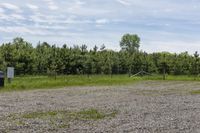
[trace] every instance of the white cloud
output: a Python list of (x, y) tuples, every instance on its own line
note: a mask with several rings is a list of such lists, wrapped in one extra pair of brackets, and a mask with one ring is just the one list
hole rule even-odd
[(83, 3), (80, 2), (80, 1), (76, 1), (72, 3), (71, 2), (69, 9), (68, 7), (68, 11), (71, 11), (72, 12), (80, 10), (82, 7)]
[(59, 8), (55, 5), (49, 5), (49, 9), (53, 10), (57, 10)]
[(5, 12), (3, 8), (0, 8), (0, 13), (4, 13)]
[(70, 1), (68, 5), (67, 3), (67, 8), (63, 10), (66, 10), (67, 12), (67, 13), (75, 15), (89, 17), (93, 16), (93, 17), (104, 16), (110, 13), (110, 9), (104, 8), (99, 8), (99, 4), (97, 7), (95, 5), (94, 7), (88, 3), (80, 1), (81, 0), (76, 0), (72, 2), (70, 4)]
[[(25, 16), (22, 15), (17, 13), (10, 13), (12, 14), (2, 13), (0, 11), (0, 22), (2, 22), (6, 24), (4, 21), (8, 21), (14, 24), (15, 23), (16, 23), (20, 20), (25, 20), (26, 19)], [(20, 24), (19, 22), (18, 24)]]
[(47, 4), (49, 9), (52, 10), (57, 10), (58, 8), (58, 7), (53, 0), (44, 0)]
[(45, 35), (43, 36), (51, 34), (49, 31), (46, 31), (38, 29), (25, 27), (19, 26), (8, 26), (6, 27), (0, 27), (0, 32), (10, 33), (13, 34), (28, 35)]
[(65, 18), (61, 18), (58, 16), (51, 15), (47, 16), (43, 14), (37, 13), (39, 14), (37, 14), (30, 16), (31, 20), (35, 22), (36, 23), (41, 23), (52, 24), (62, 26), (64, 24), (88, 24), (95, 23), (94, 21), (87, 19), (79, 19), (75, 16), (72, 15), (67, 18), (67, 17)]
[[(37, 41), (43, 37), (45, 41), (52, 40), (60, 41), (59, 37), (64, 40), (71, 39), (71, 42), (76, 43), (87, 41), (86, 42), (91, 44), (107, 42), (112, 49), (111, 44), (118, 44), (121, 36), (125, 33), (131, 33), (138, 34), (144, 42), (141, 45), (144, 50), (151, 51), (158, 51), (162, 50), (171, 51), (185, 51), (185, 49), (191, 50), (200, 49), (197, 45), (200, 41), (199, 36), (200, 14), (199, 16), (200, 6), (200, 2), (196, 0), (188, 1), (182, 1), (181, 5), (179, 0), (109, 0), (34, 0), (30, 1), (24, 0), (0, 0), (0, 30), (1, 38), (8, 36), (14, 37), (22, 34), (27, 37)], [(181, 43), (187, 40), (190, 41), (187, 48), (182, 47), (187, 43)], [(0, 43), (4, 41), (4, 39), (0, 39)]]
[(2, 32), (11, 33), (15, 32), (13, 33), (34, 33), (32, 31), (27, 28), (23, 27), (0, 27), (0, 31)]
[(109, 20), (107, 19), (98, 19), (97, 21), (96, 19), (96, 24), (104, 24), (109, 23)]
[(78, 0), (76, 0), (75, 4), (81, 6), (87, 4), (85, 2)]
[(21, 15), (17, 14), (11, 14), (10, 17), (16, 19), (21, 20), (25, 20), (25, 17)]
[(18, 12), (22, 12), (22, 11), (18, 6), (8, 3), (1, 3), (0, 6), (4, 7), (4, 8), (12, 10)]
[(128, 6), (132, 5), (128, 2), (124, 0), (118, 0), (116, 1), (123, 5)]
[(39, 7), (35, 5), (31, 4), (27, 4), (27, 7), (31, 9), (32, 10), (38, 10)]
[(143, 50), (147, 51), (148, 52), (156, 52), (154, 51), (161, 52), (166, 51), (168, 52), (179, 53), (187, 51), (191, 54), (192, 54), (199, 49), (200, 49), (200, 41), (190, 41), (192, 42), (178, 40), (162, 41), (155, 41), (157, 40), (153, 41), (143, 42), (141, 44)]
[(0, 21), (3, 20), (7, 20), (9, 18), (6, 14), (2, 13), (0, 13)]

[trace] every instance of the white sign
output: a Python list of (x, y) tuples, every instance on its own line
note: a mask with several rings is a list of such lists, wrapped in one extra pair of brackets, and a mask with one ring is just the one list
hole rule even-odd
[(7, 70), (7, 78), (14, 78), (14, 68), (12, 67), (8, 67)]

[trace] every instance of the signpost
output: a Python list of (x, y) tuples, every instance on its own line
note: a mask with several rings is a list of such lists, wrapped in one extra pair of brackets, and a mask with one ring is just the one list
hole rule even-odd
[(11, 83), (11, 82), (14, 77), (14, 67), (7, 67), (7, 74), (8, 82)]

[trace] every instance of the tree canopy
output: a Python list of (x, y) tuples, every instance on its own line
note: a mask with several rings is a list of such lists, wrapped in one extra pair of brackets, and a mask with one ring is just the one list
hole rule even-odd
[(123, 36), (120, 42), (120, 45), (122, 49), (123, 50), (127, 51), (131, 54), (137, 51), (138, 51), (138, 50), (140, 46), (140, 37), (138, 35), (134, 34), (127, 34), (123, 35)]
[(57, 47), (57, 45), (52, 45), (45, 42), (39, 42), (35, 47), (30, 43), (26, 41), (22, 38), (15, 38), (13, 42), (5, 43), (0, 46), (0, 69), (6, 71), (7, 67), (11, 66), (15, 68), (15, 72), (17, 75), (28, 74), (28, 75), (35, 74), (55, 74), (53, 73), (62, 74), (83, 74), (87, 75), (94, 74), (110, 74), (108, 75), (117, 74), (133, 74), (137, 73), (142, 70), (146, 72), (151, 73), (162, 74), (164, 69), (167, 74), (180, 75), (198, 75), (200, 71), (200, 58), (198, 52), (195, 52), (194, 55), (190, 55), (186, 52), (178, 54), (170, 53), (166, 52), (148, 53), (139, 50), (140, 43), (140, 39), (137, 35), (125, 34), (122, 38), (120, 45), (123, 50), (119, 51), (108, 50), (104, 44), (98, 48), (95, 44), (93, 49), (88, 49), (86, 44), (80, 46), (76, 45), (69, 47), (66, 43), (61, 47)]

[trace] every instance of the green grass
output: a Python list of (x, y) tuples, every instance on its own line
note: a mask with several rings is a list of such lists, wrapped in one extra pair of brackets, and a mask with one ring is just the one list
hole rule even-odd
[(82, 119), (87, 119), (85, 120), (90, 119), (96, 120), (101, 119), (102, 119), (106, 117), (106, 114), (102, 113), (95, 109), (91, 109), (87, 110), (84, 110), (77, 113), (76, 114), (75, 116)]
[(1, 89), (1, 91), (5, 91), (28, 90), (36, 89), (51, 88), (57, 88), (71, 86), (91, 86), (110, 85), (116, 85), (132, 83), (136, 80), (134, 78), (130, 78), (126, 75), (116, 75), (111, 78), (110, 76), (104, 75), (97, 75), (88, 77), (83, 75), (80, 76), (76, 75), (70, 75), (66, 76), (57, 76), (57, 78), (45, 76), (30, 76), (18, 77), (14, 78), (14, 79), (11, 84), (8, 84), (7, 80), (5, 83), (5, 87)]
[(32, 121), (34, 123), (38, 123), (39, 125), (38, 121), (42, 121), (54, 129), (61, 128), (69, 128), (70, 126), (70, 122), (77, 121), (96, 121), (107, 118), (109, 119), (115, 117), (117, 113), (117, 111), (100, 111), (96, 109), (92, 108), (88, 109), (86, 109), (78, 111), (54, 111), (40, 112), (35, 112), (20, 114), (13, 114), (9, 116), (8, 117), (7, 119), (12, 123), (17, 126), (23, 127), (24, 126), (31, 125)]
[[(9, 91), (26, 90), (39, 89), (48, 88), (46, 89), (54, 88), (58, 88), (70, 86), (101, 86), (118, 85), (131, 84), (137, 82), (135, 81), (150, 80), (162, 80), (162, 75), (147, 76), (139, 77), (128, 77), (128, 75), (113, 75), (112, 78), (108, 75), (94, 75), (89, 77), (89, 78), (85, 75), (70, 75), (66, 76), (57, 76), (56, 81), (54, 77), (42, 76), (27, 76), (15, 77), (11, 84), (8, 84), (7, 80), (5, 83), (5, 87), (0, 90), (1, 91)], [(165, 80), (184, 81), (194, 81), (192, 80), (200, 81), (200, 77), (188, 76), (174, 76), (168, 75)]]
[(200, 90), (194, 90), (190, 92), (192, 95), (199, 95), (200, 94)]
[(57, 115), (59, 113), (52, 111), (53, 112), (48, 111), (50, 112), (36, 112), (25, 114), (22, 116), (23, 118), (28, 119), (32, 119), (39, 118), (40, 119), (46, 117), (52, 117)]
[(79, 111), (55, 111), (39, 112), (34, 112), (25, 114), (24, 113), (21, 117), (25, 119), (47, 119), (56, 117), (63, 118), (68, 118), (80, 120), (96, 120), (103, 119), (107, 117), (114, 117), (117, 113), (116, 111), (108, 112), (110, 113), (102, 112), (101, 112), (96, 109), (90, 108), (92, 109), (86, 109)]

